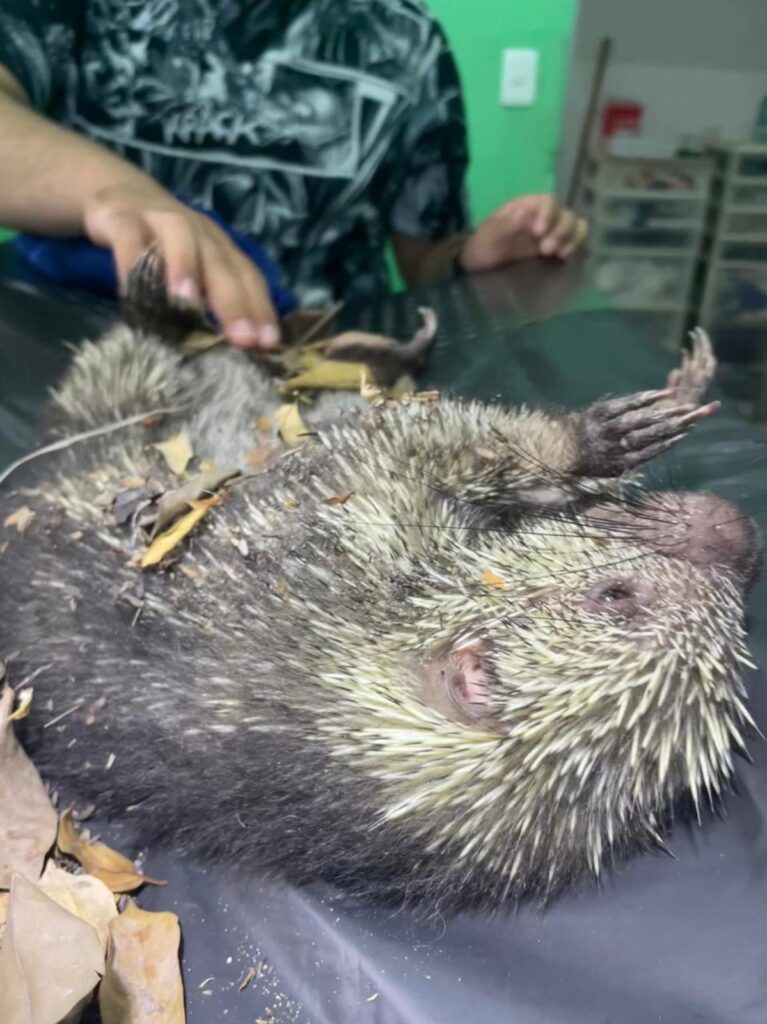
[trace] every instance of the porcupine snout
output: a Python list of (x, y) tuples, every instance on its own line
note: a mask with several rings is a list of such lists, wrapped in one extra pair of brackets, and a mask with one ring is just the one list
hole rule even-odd
[(760, 573), (762, 562), (762, 540), (756, 523), (734, 504), (714, 493), (661, 495), (656, 503), (651, 504), (655, 513), (646, 517), (642, 540), (661, 554), (684, 559), (703, 568), (716, 568), (728, 572), (745, 591), (755, 583)]

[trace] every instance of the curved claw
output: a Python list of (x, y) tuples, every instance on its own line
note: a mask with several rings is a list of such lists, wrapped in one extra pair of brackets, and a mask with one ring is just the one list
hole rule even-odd
[(690, 332), (690, 347), (683, 350), (681, 366), (670, 373), (667, 380), (668, 387), (674, 390), (682, 401), (698, 404), (712, 382), (716, 372), (717, 362), (712, 343), (708, 333), (699, 326)]

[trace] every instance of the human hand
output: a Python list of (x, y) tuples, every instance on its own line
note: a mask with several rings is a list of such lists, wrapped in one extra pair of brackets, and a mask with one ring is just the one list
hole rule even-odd
[(279, 329), (267, 285), (258, 269), (214, 222), (204, 215), (190, 209), (153, 183), (132, 183), (102, 188), (84, 204), (83, 219), (85, 231), (91, 241), (112, 250), (121, 288), (125, 287), (129, 271), (152, 242), (160, 247), (166, 267), (166, 282), (169, 295), (193, 304), (207, 306), (217, 318), (228, 341), (238, 348), (273, 349), (279, 342)]
[(584, 244), (588, 233), (588, 223), (571, 211), (560, 207), (552, 195), (536, 194), (511, 200), (481, 222), (467, 240), (459, 257), (460, 266), (467, 271), (491, 270), (512, 262), (538, 256), (552, 256), (564, 260)]

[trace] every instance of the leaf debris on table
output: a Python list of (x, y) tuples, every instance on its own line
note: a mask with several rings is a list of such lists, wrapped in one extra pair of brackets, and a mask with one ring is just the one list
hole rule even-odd
[(302, 443), (306, 440), (310, 433), (300, 416), (297, 403), (281, 405), (274, 413), (274, 420), (280, 435), (285, 444), (292, 447)]
[(56, 837), (57, 815), (37, 770), (17, 741), (12, 724), (15, 695), (14, 690), (7, 686), (0, 695), (0, 889), (9, 889), (14, 873), (34, 879), (40, 878), (45, 856), (53, 846)]
[(0, 949), (0, 988), (4, 1024), (56, 1024), (78, 1020), (100, 980), (104, 967), (105, 949), (94, 927), (59, 903), (28, 878), (20, 874), (13, 874), (7, 920)]
[(155, 443), (151, 446), (161, 453), (171, 471), (180, 477), (184, 473), (194, 454), (189, 437), (185, 432), (181, 432), (162, 442)]
[(23, 505), (14, 512), (10, 514), (4, 519), (3, 524), (4, 528), (10, 528), (15, 527), (19, 534), (24, 533), (34, 518), (35, 512), (26, 505)]
[(126, 909), (110, 923), (110, 940), (105, 973), (99, 992), (99, 1005), (103, 1024), (183, 1024), (185, 1019), (183, 986), (179, 966), (180, 928), (177, 916), (169, 912), (146, 912), (129, 899)]
[(71, 809), (67, 809), (60, 817), (57, 841), (58, 849), (78, 861), (86, 872), (103, 882), (112, 893), (123, 893), (132, 891), (148, 883), (154, 885), (165, 885), (165, 882), (147, 877), (137, 870), (132, 861), (100, 841), (93, 840), (86, 829), (79, 833), (75, 828)]
[[(130, 899), (121, 913), (114, 894), (155, 882), (138, 871), (132, 861), (75, 828), (73, 811), (65, 811), (60, 820), (34, 767), (14, 736), (14, 691), (7, 687), (0, 696), (0, 887), (11, 891), (0, 891), (0, 1020), (5, 1024), (76, 1024), (99, 988), (102, 1024), (184, 1024), (183, 985), (179, 959), (180, 929), (174, 914), (143, 912)], [(77, 874), (67, 869), (61, 855), (77, 859), (84, 870)], [(43, 863), (49, 850), (56, 854)], [(5, 657), (10, 664), (16, 653)]]

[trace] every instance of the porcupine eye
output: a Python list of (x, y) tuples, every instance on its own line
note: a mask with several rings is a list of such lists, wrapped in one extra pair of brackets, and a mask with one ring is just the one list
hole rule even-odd
[(644, 582), (626, 578), (612, 578), (599, 581), (586, 592), (584, 599), (586, 606), (592, 610), (603, 611), (623, 617), (632, 616), (641, 610), (651, 598), (651, 590)]

